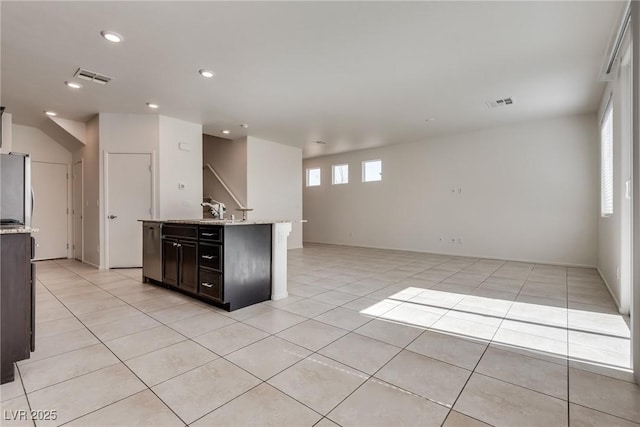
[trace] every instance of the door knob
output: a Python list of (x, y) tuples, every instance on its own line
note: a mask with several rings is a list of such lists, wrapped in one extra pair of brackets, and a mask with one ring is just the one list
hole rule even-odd
[(110, 215), (109, 214), (108, 219), (114, 219), (118, 217), (115, 215)]

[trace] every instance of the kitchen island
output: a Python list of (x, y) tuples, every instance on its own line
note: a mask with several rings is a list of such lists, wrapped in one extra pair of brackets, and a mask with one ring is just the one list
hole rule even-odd
[(270, 299), (274, 300), (287, 297), (287, 238), (291, 230), (291, 221), (248, 221), (196, 219), (192, 220), (142, 220), (143, 230), (143, 280), (170, 288), (231, 311)]

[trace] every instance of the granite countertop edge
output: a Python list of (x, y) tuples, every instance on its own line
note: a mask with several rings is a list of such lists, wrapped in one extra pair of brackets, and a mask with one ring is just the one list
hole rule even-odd
[(254, 221), (250, 220), (246, 221), (238, 220), (226, 220), (204, 219), (142, 219), (138, 222), (155, 223), (184, 224), (193, 225), (220, 225), (224, 226), (247, 225), (269, 224), (284, 223), (306, 222), (306, 220), (258, 220)]
[(40, 229), (29, 227), (11, 227), (3, 228), (5, 227), (0, 227), (0, 234), (28, 234), (36, 232), (40, 231), (38, 230)]

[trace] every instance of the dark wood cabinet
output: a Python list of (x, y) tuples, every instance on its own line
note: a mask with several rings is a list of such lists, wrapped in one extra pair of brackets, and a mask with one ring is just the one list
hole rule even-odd
[(230, 311), (267, 300), (271, 297), (271, 224), (253, 224), (249, 225), (223, 226), (199, 226), (200, 272), (199, 296), (221, 303)]
[(201, 226), (199, 229), (199, 246), (200, 250), (199, 259), (199, 285), (198, 290), (199, 296), (224, 304), (225, 300), (223, 273), (223, 251), (224, 227), (220, 226)]
[(169, 285), (178, 286), (179, 262), (179, 253), (177, 245), (177, 240), (168, 238), (163, 238), (162, 243), (162, 252), (163, 260), (162, 264), (163, 268), (163, 282)]
[(162, 242), (163, 272), (163, 282), (167, 284), (192, 293), (197, 292), (198, 284), (198, 256), (197, 227), (193, 226), (165, 226)]
[(222, 275), (220, 272), (212, 271), (205, 269), (200, 269), (200, 279), (199, 294), (206, 298), (210, 298), (220, 303), (224, 303), (224, 290), (223, 286)]
[(179, 255), (180, 259), (179, 270), (180, 270), (178, 287), (193, 293), (197, 292), (198, 284), (198, 246), (197, 242), (185, 241), (183, 240), (179, 242)]
[(33, 245), (30, 233), (13, 233), (9, 234), (0, 234), (0, 273), (1, 329), (0, 360), (1, 368), (0, 383), (6, 383), (14, 380), (14, 362), (29, 358), (31, 351), (35, 350), (35, 266), (31, 261), (33, 254)]
[[(161, 252), (155, 256), (162, 261), (162, 284), (222, 307), (230, 311), (267, 300), (271, 297), (272, 232), (270, 224), (207, 225), (199, 224), (163, 222)], [(149, 256), (143, 258), (143, 263), (155, 264), (157, 260)], [(144, 280), (159, 281), (145, 274)], [(145, 222), (143, 229), (148, 226), (158, 222)], [(148, 271), (143, 264), (143, 272)], [(148, 256), (153, 251), (147, 251)]]

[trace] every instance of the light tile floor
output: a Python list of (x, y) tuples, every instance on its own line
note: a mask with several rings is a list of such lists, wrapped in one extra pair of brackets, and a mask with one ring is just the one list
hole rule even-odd
[(141, 283), (141, 269), (102, 271), (69, 259), (37, 263), (37, 352), (17, 365), (17, 381), (1, 386), (2, 426), (33, 425), (29, 420), (10, 421), (23, 410), (56, 412), (56, 420), (37, 420), (36, 425), (111, 426), (178, 426), (187, 424), (201, 426), (432, 426), (631, 426), (640, 424), (640, 388), (634, 384), (630, 370), (630, 337), (628, 319), (619, 315), (596, 270), (394, 251), (307, 244), (305, 249), (289, 251), (289, 299), (267, 302), (229, 313), (157, 286)]

